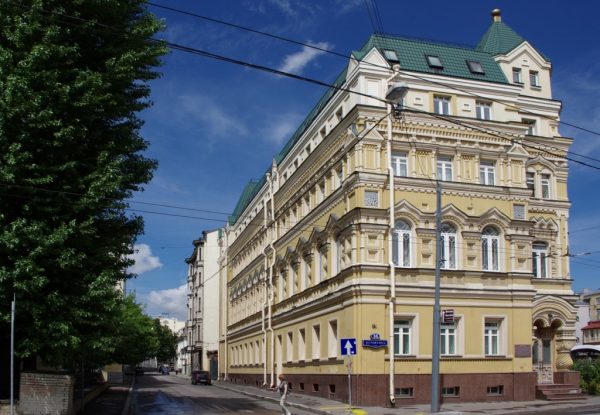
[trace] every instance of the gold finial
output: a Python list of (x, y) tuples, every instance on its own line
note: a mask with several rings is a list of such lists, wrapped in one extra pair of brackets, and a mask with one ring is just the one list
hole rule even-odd
[(502, 20), (501, 17), (501, 10), (497, 8), (491, 12), (493, 22), (499, 22)]

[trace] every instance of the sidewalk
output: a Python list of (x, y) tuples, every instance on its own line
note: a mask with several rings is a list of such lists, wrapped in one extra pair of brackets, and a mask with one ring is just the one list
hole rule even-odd
[[(490, 402), (443, 404), (440, 413), (448, 415), (460, 415), (464, 414), (475, 415), (515, 415), (533, 412), (543, 414), (550, 410), (556, 411), (562, 409), (578, 409), (595, 411), (591, 413), (600, 413), (600, 396), (586, 396), (586, 400), (562, 401), (549, 401), (541, 400), (518, 402)], [(292, 392), (287, 400), (289, 406), (315, 413), (325, 415), (337, 415), (348, 414), (348, 406), (341, 402)], [(387, 407), (353, 407), (352, 413), (359, 415), (422, 415), (430, 414), (430, 404), (425, 405), (419, 405), (401, 406), (393, 408)], [(213, 386), (237, 392), (250, 396), (279, 403), (279, 395), (275, 392), (251, 386), (219, 381), (214, 381)]]

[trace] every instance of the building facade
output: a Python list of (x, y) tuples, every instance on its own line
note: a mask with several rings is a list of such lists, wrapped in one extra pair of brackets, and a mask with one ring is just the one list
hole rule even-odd
[[(572, 141), (558, 132), (560, 102), (552, 99), (549, 60), (503, 22), (499, 11), (494, 11), (492, 25), (475, 49), (375, 34), (351, 58), (331, 89), (320, 100), (259, 181), (249, 183), (240, 198), (223, 239), (222, 274), (221, 378), (235, 382), (274, 385), (278, 373), (286, 373), (295, 393), (313, 394), (344, 401), (348, 400), (348, 368), (343, 354), (353, 351), (341, 339), (356, 339), (356, 355), (351, 357), (353, 403), (365, 405), (408, 404), (430, 402), (433, 335), (441, 340), (441, 394), (443, 401), (535, 400), (536, 384), (569, 382), (576, 313), (567, 256), (569, 203), (567, 195), (568, 166), (564, 157)], [(433, 330), (433, 313), (436, 260), (436, 182), (441, 183), (441, 306), (455, 317)], [(401, 82), (409, 87), (397, 118), (385, 98), (389, 86)]]
[(188, 265), (188, 319), (186, 323), (187, 335), (187, 350), (190, 356), (190, 370), (210, 370), (212, 378), (216, 379), (218, 375), (219, 316), (219, 305), (220, 291), (219, 277), (220, 273), (219, 266), (219, 259), (220, 251), (219, 246), (220, 230), (204, 231), (200, 239), (193, 241), (194, 249), (192, 255), (185, 260)]

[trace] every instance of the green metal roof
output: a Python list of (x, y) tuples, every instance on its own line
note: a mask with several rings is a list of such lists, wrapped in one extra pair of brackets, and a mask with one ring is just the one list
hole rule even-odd
[(242, 213), (246, 208), (262, 187), (266, 182), (266, 174), (258, 181), (249, 181), (246, 185), (231, 216), (228, 216), (228, 221), (230, 225), (234, 224), (238, 220)]
[[(445, 76), (479, 80), (489, 82), (504, 83), (508, 82), (502, 70), (491, 54), (472, 48), (431, 41), (421, 40), (392, 36), (372, 35), (366, 43), (360, 50), (353, 52), (354, 58), (361, 60), (374, 48), (378, 49), (383, 56), (385, 50), (393, 50), (399, 59), (401, 70), (438, 74)], [(476, 74), (471, 72), (467, 65), (467, 61), (480, 62), (485, 74)], [(427, 61), (427, 55), (438, 56), (444, 69), (431, 68)], [(389, 60), (390, 65), (396, 63)]]
[[(488, 53), (494, 56), (508, 53), (514, 49), (525, 41), (520, 35), (502, 21), (494, 21), (492, 24), (483, 36), (476, 47), (477, 50)], [(538, 50), (536, 49), (544, 59), (549, 60), (546, 56)]]

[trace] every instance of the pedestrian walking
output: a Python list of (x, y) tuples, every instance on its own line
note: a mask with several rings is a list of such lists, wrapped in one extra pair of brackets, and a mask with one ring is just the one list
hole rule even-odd
[(273, 390), (277, 390), (280, 394), (281, 397), (280, 402), (280, 407), (281, 405), (283, 415), (292, 415), (286, 406), (286, 400), (288, 393), (289, 389), (289, 385), (284, 375), (280, 374), (278, 378), (280, 382), (277, 388), (273, 388)]

